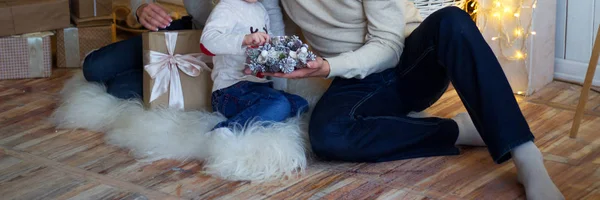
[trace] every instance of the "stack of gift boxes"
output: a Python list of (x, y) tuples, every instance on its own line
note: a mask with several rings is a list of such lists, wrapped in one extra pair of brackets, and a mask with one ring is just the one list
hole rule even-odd
[(92, 51), (101, 47), (108, 45), (116, 40), (116, 28), (113, 22), (112, 5), (112, 0), (70, 0), (71, 19), (73, 24), (66, 28), (58, 30), (56, 34), (57, 44), (57, 66), (60, 68), (75, 68), (80, 67), (87, 54)]
[[(58, 68), (80, 68), (87, 54), (94, 50), (110, 44), (116, 40), (116, 33), (112, 8), (112, 0), (0, 0), (0, 53), (0, 80), (9, 79), (43, 78), (51, 75), (54, 58)], [(212, 87), (212, 81), (210, 77), (211, 65), (211, 57), (201, 54), (199, 43), (201, 33), (198, 29), (189, 31), (151, 32), (143, 33), (144, 67), (144, 95), (143, 99), (147, 108), (166, 107), (183, 110), (210, 110), (210, 95)], [(53, 50), (56, 50), (56, 57), (53, 56)]]
[(11, 79), (34, 78), (47, 77), (51, 76), (52, 58), (51, 37), (53, 34), (53, 30), (64, 28), (69, 26), (70, 21), (69, 0), (0, 0), (0, 23), (2, 27), (0, 30), (0, 79)]
[[(111, 15), (112, 11), (112, 0), (0, 0), (0, 23), (2, 27), (0, 31), (0, 80), (9, 79), (42, 78), (51, 76), (54, 58), (58, 67), (80, 67), (83, 59), (88, 52), (109, 44), (115, 40), (115, 29)], [(53, 56), (53, 50), (56, 50), (56, 57)], [(56, 43), (51, 41), (55, 39)]]

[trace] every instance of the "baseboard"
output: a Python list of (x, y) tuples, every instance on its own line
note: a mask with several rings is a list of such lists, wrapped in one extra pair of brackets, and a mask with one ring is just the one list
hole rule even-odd
[[(568, 60), (556, 58), (555, 61), (555, 72), (554, 74), (555, 78), (574, 82), (583, 83), (587, 70), (588, 64), (586, 63)], [(595, 86), (600, 86), (600, 67), (598, 67), (595, 74), (592, 84)]]

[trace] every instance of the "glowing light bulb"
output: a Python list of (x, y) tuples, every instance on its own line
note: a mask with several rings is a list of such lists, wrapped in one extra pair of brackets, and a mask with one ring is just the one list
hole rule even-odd
[(531, 32), (532, 35), (536, 35), (537, 33), (534, 31)]
[(500, 16), (501, 16), (499, 12), (496, 12), (495, 14), (494, 12), (492, 16), (500, 18)]
[(517, 50), (515, 54), (515, 58), (519, 59), (523, 59), (524, 57), (523, 53), (521, 51)]
[(509, 7), (505, 7), (504, 10), (504, 12), (509, 13), (510, 13), (512, 9)]
[(536, 8), (536, 4), (533, 4), (532, 8)]
[(490, 39), (494, 41), (498, 39), (498, 37), (492, 37), (492, 38)]
[(524, 92), (520, 91), (518, 91), (517, 94), (520, 95), (524, 94)]
[(496, 7), (500, 7), (501, 5), (502, 4), (498, 1), (495, 1), (495, 5)]
[(517, 30), (516, 28), (514, 32), (516, 36), (521, 36), (523, 32), (521, 29), (517, 28)]
[(520, 14), (518, 13), (514, 13), (515, 18), (516, 17), (520, 17)]

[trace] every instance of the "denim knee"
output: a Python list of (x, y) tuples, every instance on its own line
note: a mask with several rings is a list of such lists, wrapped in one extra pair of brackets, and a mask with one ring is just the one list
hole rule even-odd
[(267, 114), (271, 116), (264, 116), (267, 118), (271, 118), (271, 120), (276, 121), (283, 121), (288, 118), (289, 114), (292, 110), (290, 101), (283, 94), (279, 93), (275, 93), (270, 95), (268, 99), (269, 103), (269, 108), (270, 112)]
[(430, 17), (436, 20), (439, 20), (441, 26), (445, 26), (455, 31), (462, 31), (466, 25), (475, 25), (474, 21), (471, 18), (468, 13), (463, 10), (459, 8), (454, 6), (443, 8), (433, 13)]
[(468, 13), (465, 11), (457, 7), (453, 6), (451, 6), (440, 9), (432, 14), (431, 17), (440, 17), (443, 19), (461, 20), (461, 21), (465, 18), (470, 20), (469, 21), (473, 22)]
[(92, 52), (84, 58), (84, 61), (82, 67), (83, 74), (85, 78), (87, 81), (96, 82), (103, 82), (109, 79), (111, 77), (104, 77), (103, 74), (106, 74), (102, 71), (107, 70), (101, 65), (102, 61), (98, 57), (98, 53), (96, 52)]

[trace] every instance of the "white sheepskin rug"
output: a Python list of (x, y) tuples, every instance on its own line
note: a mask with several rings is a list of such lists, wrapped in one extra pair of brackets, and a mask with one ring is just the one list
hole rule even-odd
[[(208, 134), (212, 127), (226, 118), (216, 113), (201, 111), (186, 112), (164, 109), (145, 110), (140, 101), (118, 99), (108, 94), (102, 85), (87, 82), (80, 72), (66, 83), (61, 93), (61, 101), (59, 106), (50, 118), (56, 126), (63, 129), (83, 129), (105, 133), (106, 143), (128, 149), (134, 156), (142, 161), (153, 161), (163, 159), (174, 159), (181, 160), (192, 159), (203, 160), (205, 164), (204, 172), (228, 180), (267, 181), (300, 175), (306, 167), (310, 153), (307, 132), (308, 113), (268, 127), (251, 124), (244, 129), (237, 130), (232, 134)], [(318, 99), (327, 88), (329, 81), (322, 79), (306, 79), (304, 80), (289, 80), (288, 85), (288, 92), (303, 96), (309, 101), (312, 109)]]

